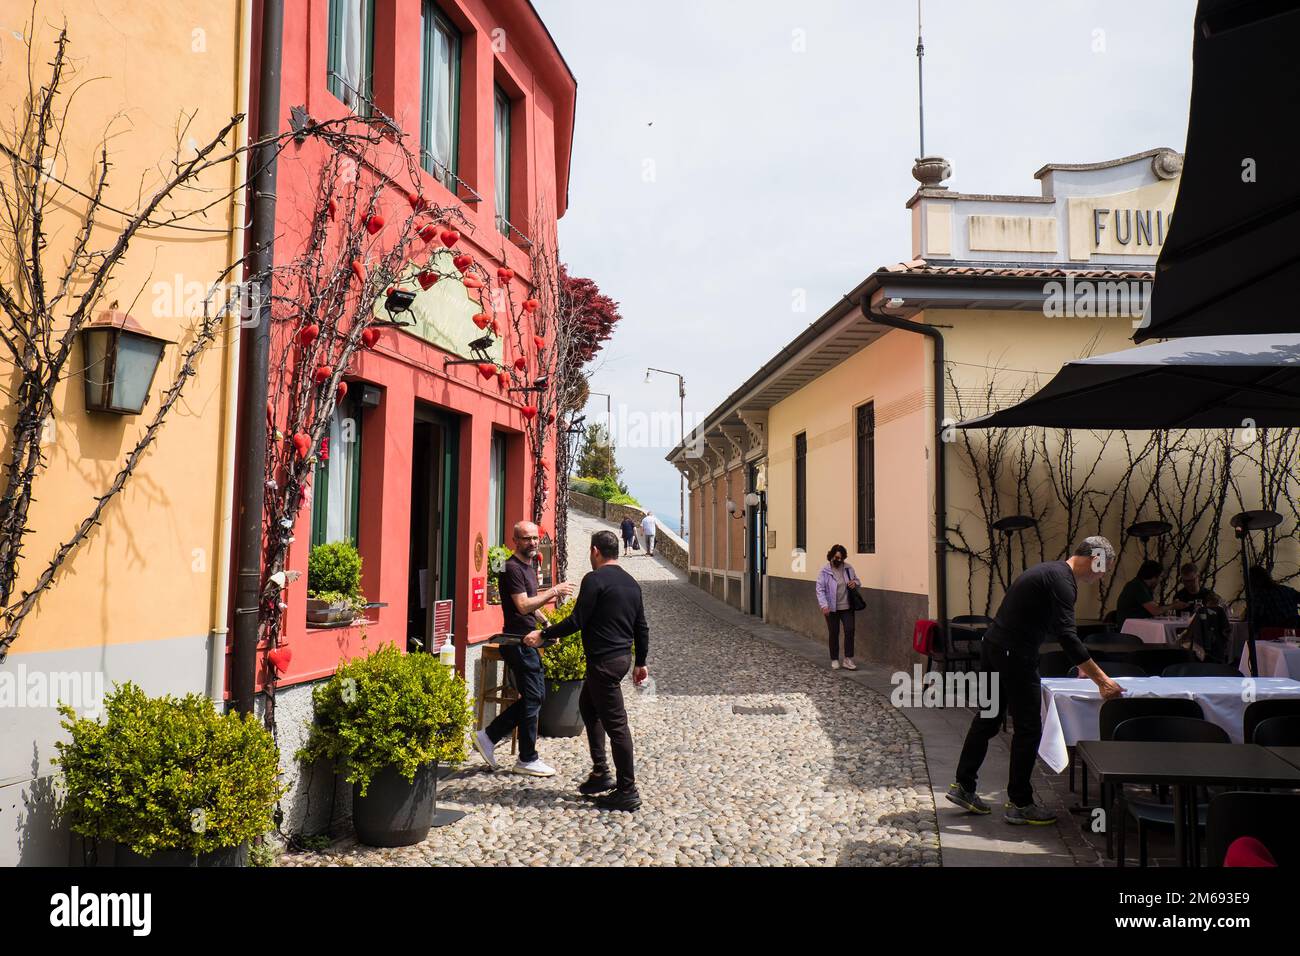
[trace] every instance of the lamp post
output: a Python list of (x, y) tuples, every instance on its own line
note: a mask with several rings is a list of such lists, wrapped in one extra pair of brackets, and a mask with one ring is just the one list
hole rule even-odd
[(612, 450), (612, 396), (608, 393), (589, 391), (589, 396), (600, 396), (606, 398), (607, 412), (607, 434), (606, 438), (607, 456), (607, 466), (610, 478), (614, 479), (614, 472)]
[[(684, 406), (685, 388), (684, 377), (679, 373), (651, 367), (646, 370), (645, 382), (650, 384), (651, 374), (656, 372), (677, 377), (679, 385), (679, 406), (680, 434), (684, 442), (685, 437), (684, 416)], [(685, 533), (684, 511), (685, 507), (685, 475), (679, 471), (679, 533), (684, 539)]]

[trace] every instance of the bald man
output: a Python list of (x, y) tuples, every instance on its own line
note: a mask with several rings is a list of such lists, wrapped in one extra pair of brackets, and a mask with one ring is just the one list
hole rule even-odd
[[(524, 645), (512, 646), (502, 647), (502, 656), (511, 670), (520, 698), (499, 714), (487, 728), (476, 733), (473, 741), (475, 748), (493, 771), (500, 768), (494, 754), (495, 745), (517, 727), (519, 734), (519, 757), (513, 772), (532, 776), (551, 777), (556, 771), (540, 759), (536, 748), (538, 715), (545, 695), (545, 683), (538, 649)], [(508, 560), (500, 577), (503, 617), (502, 634), (525, 636), (544, 624), (537, 612), (545, 604), (562, 602), (573, 593), (574, 586), (566, 581), (540, 593), (534, 562), (538, 552), (539, 530), (535, 523), (524, 521), (515, 525), (513, 531), (514, 552)]]

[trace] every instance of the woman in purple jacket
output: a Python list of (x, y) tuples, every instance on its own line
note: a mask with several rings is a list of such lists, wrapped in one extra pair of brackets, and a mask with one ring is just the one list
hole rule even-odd
[(819, 573), (816, 585), (817, 600), (828, 625), (829, 647), (832, 669), (838, 669), (841, 665), (839, 634), (841, 623), (844, 631), (844, 648), (843, 665), (846, 670), (857, 670), (854, 660), (855, 614), (850, 604), (849, 591), (858, 588), (861, 583), (852, 566), (847, 563), (847, 552), (843, 545), (835, 544), (827, 554), (827, 563)]

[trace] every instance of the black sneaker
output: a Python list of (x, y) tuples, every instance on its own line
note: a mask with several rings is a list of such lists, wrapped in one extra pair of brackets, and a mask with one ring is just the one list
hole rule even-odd
[(593, 772), (586, 781), (578, 787), (579, 793), (585, 795), (595, 795), (616, 789), (616, 779), (608, 773), (600, 774)]
[(1031, 803), (1027, 806), (1019, 807), (1009, 802), (1004, 805), (1004, 818), (1007, 823), (1014, 825), (1050, 825), (1055, 823), (1057, 819), (1056, 814)]
[(617, 789), (596, 798), (594, 802), (597, 807), (604, 810), (614, 810), (632, 812), (640, 808), (641, 802), (638, 791), (634, 788), (627, 789)]
[(966, 790), (956, 783), (951, 783), (946, 796), (948, 801), (972, 813), (986, 815), (991, 813), (991, 809), (975, 792)]

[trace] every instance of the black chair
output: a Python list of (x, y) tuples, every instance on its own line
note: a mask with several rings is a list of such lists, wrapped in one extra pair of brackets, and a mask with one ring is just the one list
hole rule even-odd
[(969, 643), (964, 647), (957, 646), (949, 637), (948, 629), (941, 625), (933, 627), (931, 647), (926, 660), (926, 671), (929, 672), (937, 662), (941, 674), (946, 674), (949, 664), (959, 664), (961, 670), (966, 670), (968, 665), (979, 662), (979, 643), (972, 647)]
[[(1099, 665), (1108, 677), (1145, 677), (1150, 676), (1142, 668), (1132, 663), (1120, 661), (1102, 661)], [(1069, 677), (1078, 677), (1077, 668), (1071, 668)]]
[[(1120, 741), (1230, 743), (1229, 735), (1222, 728), (1203, 719), (1181, 716), (1149, 716), (1131, 718), (1120, 723), (1114, 729), (1114, 739)], [(1127, 818), (1131, 814), (1138, 824), (1139, 849), (1139, 866), (1147, 866), (1147, 831), (1152, 826), (1174, 828), (1174, 809), (1171, 805), (1128, 799), (1121, 790), (1117, 795), (1123, 804), (1116, 848), (1119, 866), (1124, 866)], [(1197, 816), (1198, 831), (1206, 823), (1206, 806), (1199, 804)]]
[(1150, 675), (1161, 675), (1165, 668), (1172, 664), (1187, 662), (1191, 660), (1191, 655), (1184, 649), (1167, 646), (1150, 646), (1134, 651), (1130, 659), (1132, 663), (1137, 665)]
[[(1119, 724), (1132, 718), (1152, 716), (1177, 716), (1203, 719), (1204, 715), (1200, 704), (1194, 700), (1179, 698), (1137, 698), (1124, 697), (1103, 701), (1099, 714), (1099, 739), (1105, 741), (1114, 739), (1114, 730)], [(1087, 769), (1085, 765), (1082, 769), (1082, 803), (1087, 804)], [(1108, 806), (1103, 792), (1101, 800), (1102, 806)]]
[(1206, 840), (1209, 866), (1221, 867), (1228, 848), (1233, 841), (1241, 837), (1254, 837), (1264, 845), (1280, 867), (1300, 866), (1300, 828), (1295, 824), (1300, 815), (1300, 794), (1230, 792), (1217, 795), (1209, 805)]
[(1252, 740), (1254, 744), (1267, 747), (1300, 747), (1300, 715), (1270, 717), (1260, 722), (1254, 729)]
[(1161, 673), (1161, 677), (1242, 677), (1240, 671), (1226, 664), (1193, 661), (1168, 665)]
[(1105, 613), (1102, 618), (1103, 623), (1107, 625), (1118, 627), (1117, 617), (1117, 613), (1114, 609)]
[(1142, 647), (1145, 643), (1139, 636), (1108, 630), (1088, 635), (1085, 639), (1085, 644), (1101, 644), (1122, 645), (1132, 647)]
[(992, 625), (993, 619), (987, 616), (970, 614), (955, 616), (949, 620), (950, 630), (950, 643), (957, 650), (969, 654), (971, 660), (978, 661), (981, 656), (982, 639), (987, 628)]
[(1243, 740), (1249, 742), (1254, 741), (1254, 732), (1259, 723), (1271, 718), (1282, 716), (1300, 715), (1300, 699), (1276, 699), (1258, 700), (1247, 705), (1243, 717)]
[(1068, 676), (1073, 666), (1067, 654), (1063, 651), (1048, 651), (1039, 655), (1039, 673), (1041, 677), (1052, 678), (1060, 678)]

